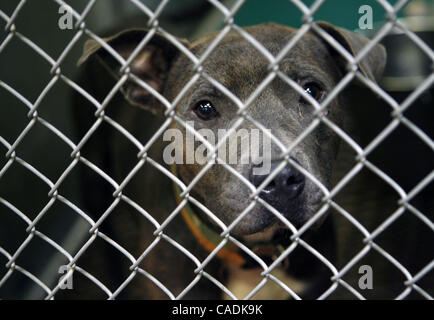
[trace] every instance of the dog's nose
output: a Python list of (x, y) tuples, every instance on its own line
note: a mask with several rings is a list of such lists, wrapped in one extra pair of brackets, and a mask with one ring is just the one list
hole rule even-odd
[[(305, 179), (304, 175), (291, 165), (287, 164), (263, 189), (260, 195), (265, 200), (269, 199), (272, 200), (277, 200), (280, 198), (284, 198), (286, 200), (293, 199), (299, 196), (303, 190), (305, 183)], [(259, 187), (265, 180), (270, 175), (254, 175), (252, 169), (250, 176), (250, 180), (255, 187)], [(270, 174), (281, 163), (279, 162), (271, 162), (271, 169)], [(296, 161), (295, 159), (292, 160)]]

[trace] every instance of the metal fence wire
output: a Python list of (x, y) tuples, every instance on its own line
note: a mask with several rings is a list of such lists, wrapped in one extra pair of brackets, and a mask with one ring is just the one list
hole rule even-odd
[[(237, 0), (230, 8), (216, 0), (207, 1), (223, 16), (223, 27), (201, 56), (196, 56), (176, 37), (164, 29), (159, 22), (160, 16), (171, 1), (163, 0), (152, 11), (143, 1), (129, 0), (143, 16), (148, 33), (126, 60), (98, 35), (88, 28), (86, 20), (97, 1), (90, 0), (81, 12), (77, 12), (72, 1), (53, 0), (59, 6), (69, 6), (74, 18), (74, 36), (58, 57), (53, 57), (29, 37), (21, 33), (15, 22), (30, 1), (20, 0), (10, 15), (0, 10), (0, 18), (5, 24), (0, 45), (0, 58), (12, 41), (20, 41), (26, 50), (32, 51), (44, 59), (49, 65), (50, 80), (34, 101), (21, 94), (20, 89), (0, 79), (1, 90), (14, 97), (27, 111), (27, 124), (12, 141), (0, 136), (0, 145), (5, 153), (6, 160), (0, 169), (0, 183), (12, 168), (19, 166), (41, 180), (49, 189), (44, 207), (34, 216), (20, 210), (17, 204), (0, 195), (1, 216), (24, 221), (26, 235), (20, 245), (11, 251), (5, 243), (0, 243), (0, 255), (6, 263), (0, 267), (0, 289), (7, 294), (8, 283), (16, 276), (25, 277), (26, 288), (43, 289), (43, 299), (54, 299), (64, 290), (68, 277), (79, 274), (110, 299), (121, 297), (123, 291), (139, 278), (145, 278), (156, 286), (167, 299), (182, 299), (203, 281), (229, 298), (254, 298), (271, 282), (289, 297), (301, 299), (297, 289), (274, 272), (297, 249), (301, 249), (329, 271), (326, 288), (317, 295), (319, 299), (330, 298), (339, 287), (354, 298), (364, 299), (366, 292), (344, 277), (369, 254), (375, 253), (376, 259), (386, 261), (390, 268), (401, 275), (400, 289), (394, 298), (403, 299), (415, 294), (420, 298), (433, 299), (434, 288), (423, 286), (421, 282), (434, 272), (433, 242), (420, 244), (413, 250), (423, 250), (426, 261), (416, 270), (408, 268), (405, 261), (400, 261), (387, 248), (380, 245), (379, 240), (402, 216), (412, 216), (422, 228), (434, 234), (433, 212), (423, 212), (410, 202), (434, 180), (434, 170), (430, 170), (417, 184), (406, 190), (368, 157), (399, 127), (404, 127), (430, 150), (431, 156), (434, 146), (432, 138), (404, 114), (434, 83), (433, 68), (412, 92), (399, 102), (376, 83), (361, 72), (359, 62), (394, 29), (398, 29), (434, 63), (434, 54), (430, 46), (396, 16), (410, 1), (402, 0), (392, 5), (387, 0), (376, 0), (386, 13), (385, 21), (366, 46), (354, 56), (315, 21), (314, 16), (327, 0), (316, 0), (310, 7), (299, 0), (289, 1), (301, 11), (303, 25), (277, 55), (273, 55), (253, 36), (235, 24), (234, 18), (246, 0)], [(348, 71), (320, 104), (310, 97), (299, 84), (281, 70), (280, 62), (308, 32), (315, 31), (346, 63)], [(258, 56), (265, 57), (269, 65), (268, 74), (248, 97), (242, 100), (203, 70), (202, 65), (229, 32), (235, 32), (256, 49)], [(253, 119), (246, 111), (274, 79), (279, 79), (306, 99), (316, 110), (312, 121), (294, 141), (286, 145), (264, 127), (260, 119)], [(365, 146), (361, 146), (342, 128), (330, 120), (325, 110), (354, 79), (389, 107), (390, 115), (387, 125)], [(191, 61), (193, 76), (171, 102), (131, 70), (131, 63), (156, 33), (161, 35)], [(280, 163), (271, 172), (267, 179), (256, 187), (231, 166), (217, 156), (217, 150), (237, 128), (246, 123), (262, 131), (281, 151)], [(201, 78), (205, 80), (239, 108), (231, 127), (217, 145), (212, 145), (192, 126), (176, 112), (177, 104)], [(290, 157), (294, 150), (321, 125), (333, 131), (354, 153), (353, 165), (330, 190), (320, 180)], [(323, 193), (320, 208), (301, 226), (295, 226), (281, 213), (260, 197), (261, 192), (287, 164), (296, 168)], [(99, 100), (62, 71), (62, 65), (78, 42), (84, 39), (93, 39), (121, 65), (116, 83), (104, 99)], [(370, 230), (334, 199), (363, 170), (367, 170), (393, 189), (397, 198), (392, 211), (386, 213), (381, 223)], [(113, 99), (127, 81), (133, 82), (153, 95), (165, 108), (163, 123), (147, 141), (140, 141), (125, 126), (107, 115)], [(230, 224), (226, 224), (190, 192), (212, 167), (219, 164), (247, 185), (251, 192), (250, 203)], [(151, 157), (149, 150), (175, 122), (207, 146), (210, 152), (206, 163), (187, 186), (170, 169)], [(39, 116), (41, 105), (56, 84), (61, 82), (95, 107), (94, 120), (76, 144), (60, 127)], [(255, 205), (263, 205), (282, 222), (292, 234), (274, 260), (267, 261), (231, 232), (250, 212)], [(118, 181), (86, 157), (83, 148), (105, 123), (137, 149), (137, 160), (131, 171)], [(164, 221), (158, 221), (151, 209), (142, 207), (125, 190), (144, 166), (149, 166), (175, 183), (180, 191), (179, 203), (173, 211), (166, 214)], [(332, 209), (336, 215), (346, 220), (353, 232), (361, 235), (359, 247), (355, 246), (350, 258), (339, 267), (304, 237)], [(182, 209), (188, 204), (200, 208), (204, 215), (218, 226), (220, 236), (219, 243), (203, 257), (199, 257), (166, 231), (181, 214)], [(20, 154), (19, 147), (40, 124), (70, 149), (70, 162), (56, 179), (49, 179), (31, 160)], [(98, 219), (94, 220), (80, 204), (62, 194), (61, 187), (77, 166), (84, 166), (111, 185), (112, 201), (107, 207), (101, 205)], [(207, 269), (227, 245), (234, 246), (257, 265), (259, 280), (244, 296), (236, 296), (220, 277)], [(152, 240), (140, 255), (136, 255), (102, 231), (104, 224), (121, 205), (126, 205), (152, 225)], [(192, 262), (194, 275), (182, 290), (172, 290), (164, 280), (141, 264), (161, 243), (166, 243)], [(52, 214), (58, 203), (65, 205), (87, 223), (87, 232), (84, 243), (76, 238), (77, 250), (71, 250), (39, 229), (40, 222)], [(117, 282), (107, 283), (80, 264), (81, 259), (96, 241), (102, 241), (129, 262), (126, 271), (126, 277)], [(68, 262), (59, 264), (51, 276), (53, 281), (42, 279), (41, 270), (35, 271), (20, 264), (20, 258), (36, 240), (44, 242)], [(47, 259), (43, 252), (33, 252), (35, 259)], [(64, 273), (56, 273), (57, 269), (64, 264)], [(179, 268), (174, 262), (165, 268)], [(168, 263), (157, 259), (154, 264)], [(374, 266), (374, 287), (377, 274)], [(26, 201), (26, 194), (22, 194), (22, 201)], [(9, 230), (16, 233), (24, 230)], [(335, 242), (346, 241), (338, 238)]]

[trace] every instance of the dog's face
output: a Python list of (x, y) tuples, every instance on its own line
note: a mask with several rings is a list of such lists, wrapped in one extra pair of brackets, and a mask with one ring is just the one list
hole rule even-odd
[[(194, 63), (171, 43), (157, 35), (140, 52), (130, 65), (131, 72), (171, 102), (177, 101), (175, 111), (177, 116), (204, 134), (212, 145), (216, 145), (235, 123), (238, 127), (219, 149), (218, 156), (228, 162), (232, 171), (218, 164), (211, 167), (197, 182), (191, 193), (226, 224), (230, 225), (252, 202), (250, 195), (280, 164), (282, 169), (259, 194), (260, 198), (270, 205), (297, 227), (303, 224), (318, 210), (324, 195), (317, 182), (328, 188), (330, 184), (332, 165), (338, 149), (339, 138), (330, 127), (320, 121), (311, 100), (321, 104), (337, 85), (345, 72), (345, 66), (340, 55), (315, 33), (308, 31), (280, 61), (278, 67), (280, 74), (271, 75), (270, 61), (256, 48), (235, 31), (230, 31), (201, 64), (203, 74), (191, 85), (190, 81), (195, 77)], [(296, 30), (273, 24), (249, 27), (244, 29), (275, 57), (296, 36)], [(261, 232), (275, 224), (278, 219), (271, 209), (257, 201), (249, 213), (236, 224), (232, 232), (237, 235), (247, 235)], [(185, 127), (174, 121), (172, 126), (184, 133), (182, 141), (178, 143), (184, 153), (183, 164), (176, 164), (179, 175), (187, 186), (201, 171), (206, 164), (197, 162), (186, 164), (190, 145), (194, 145), (193, 153), (201, 143), (186, 133)], [(123, 88), (124, 95), (131, 103), (160, 114), (164, 113), (165, 107), (147, 90), (130, 81)], [(320, 22), (321, 27), (354, 56), (369, 41), (365, 38)], [(147, 33), (136, 30), (126, 32), (106, 41), (126, 60)], [(368, 78), (372, 80), (381, 73), (386, 58), (383, 47), (377, 46), (359, 63), (359, 70)], [(337, 126), (342, 127), (342, 109), (352, 107), (344, 104), (338, 95), (320, 114)], [(182, 42), (197, 58), (202, 57), (217, 36), (211, 34), (192, 43)], [(116, 75), (120, 65), (97, 44), (88, 44), (84, 59), (96, 52)], [(315, 129), (297, 144), (290, 153), (291, 164), (281, 165), (283, 148), (287, 148), (315, 122), (319, 122)], [(239, 106), (225, 91), (226, 89), (241, 102), (251, 102), (240, 121)], [(251, 100), (252, 95), (267, 77), (273, 77), (266, 87)], [(302, 94), (291, 86), (279, 75), (285, 75), (299, 85)], [(253, 122), (258, 123), (280, 142), (270, 139)], [(189, 88), (180, 99), (176, 98), (188, 84)]]

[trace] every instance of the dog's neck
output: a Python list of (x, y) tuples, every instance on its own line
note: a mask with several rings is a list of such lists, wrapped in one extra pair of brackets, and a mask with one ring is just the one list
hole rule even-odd
[[(210, 253), (214, 251), (224, 241), (220, 234), (221, 232), (209, 222), (194, 210), (192, 206), (187, 202), (181, 210), (181, 214), (189, 229), (203, 249)], [(249, 268), (259, 266), (243, 250), (239, 248), (233, 243), (228, 241), (226, 245), (221, 248), (215, 255), (215, 256), (231, 265), (248, 269)], [(261, 237), (251, 236), (246, 236), (243, 243), (257, 255), (270, 258), (276, 258), (284, 249), (271, 243), (269, 238), (265, 239)], [(173, 187), (176, 200), (178, 206), (182, 201), (180, 196), (181, 192), (180, 187), (173, 181)], [(176, 165), (171, 165), (171, 173), (178, 177), (176, 167)]]

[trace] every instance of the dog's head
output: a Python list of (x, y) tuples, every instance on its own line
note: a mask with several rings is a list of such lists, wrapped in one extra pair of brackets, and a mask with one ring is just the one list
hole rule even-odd
[[(321, 186), (329, 187), (333, 161), (338, 149), (338, 134), (318, 118), (324, 116), (337, 127), (342, 127), (344, 109), (352, 105), (344, 105), (340, 96), (328, 98), (346, 73), (347, 62), (339, 51), (313, 31), (308, 32), (298, 39), (297, 30), (274, 24), (265, 24), (242, 29), (243, 33), (256, 40), (268, 53), (254, 46), (237, 31), (230, 31), (221, 40), (218, 33), (201, 38), (192, 43), (179, 39), (175, 42), (159, 34), (150, 35), (146, 30), (129, 30), (106, 40), (106, 45), (93, 41), (87, 43), (82, 61), (95, 53), (117, 77), (121, 78), (119, 58), (113, 57), (113, 50), (125, 60), (134, 55), (129, 66), (129, 79), (124, 74), (122, 90), (127, 100), (132, 104), (162, 115), (169, 105), (154, 95), (160, 93), (167, 101), (175, 103), (174, 115), (187, 122), (202, 134), (211, 145), (215, 146), (227, 135), (226, 143), (219, 144), (218, 158), (228, 163), (230, 168), (217, 164), (213, 165), (196, 183), (191, 192), (226, 225), (230, 225), (248, 206), (251, 210), (233, 228), (233, 234), (246, 235), (261, 232), (278, 220), (273, 211), (277, 210), (294, 225), (299, 226), (308, 220), (319, 208), (323, 194)], [(183, 153), (175, 157), (179, 174), (187, 186), (204, 169), (206, 161), (199, 162), (197, 157), (203, 155), (205, 149), (200, 140), (182, 125), (173, 120), (172, 127), (182, 133), (181, 139), (172, 145)], [(326, 23), (317, 23), (334, 43), (339, 45), (355, 57), (370, 40)], [(385, 63), (385, 52), (382, 46), (376, 45), (357, 63), (358, 71), (373, 82), (380, 75)], [(251, 195), (277, 167), (281, 169), (258, 194), (270, 207), (260, 201), (252, 202)], [(198, 67), (181, 47), (189, 50), (198, 60), (205, 57)], [(299, 141), (286, 156), (287, 163), (282, 162), (284, 150), (295, 142)], [(275, 57), (283, 55), (277, 66), (272, 66), (268, 54)], [(325, 109), (317, 113), (315, 108), (328, 99), (330, 99)], [(282, 55), (284, 47), (296, 40), (294, 46)], [(139, 45), (145, 37), (151, 38), (144, 47)], [(249, 105), (241, 113), (239, 107), (246, 101)], [(237, 129), (232, 132), (227, 131), (235, 125)], [(167, 154), (176, 154), (176, 149), (171, 151)], [(107, 44), (113, 49), (107, 51)]]

